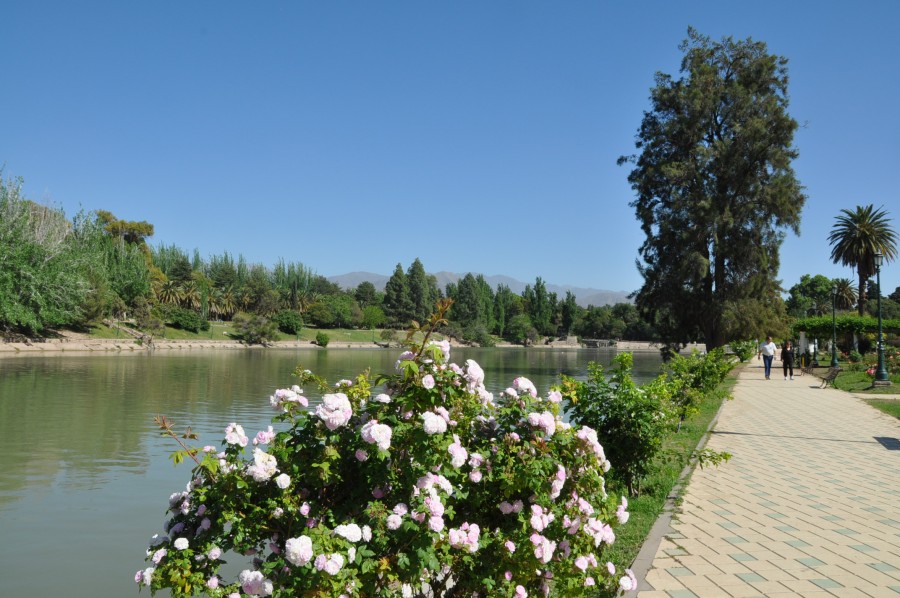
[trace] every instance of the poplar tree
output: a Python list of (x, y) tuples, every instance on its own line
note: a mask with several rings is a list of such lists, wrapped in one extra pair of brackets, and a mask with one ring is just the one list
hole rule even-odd
[(410, 295), (407, 277), (403, 270), (402, 265), (398, 262), (394, 272), (386, 284), (385, 288), (384, 307), (385, 314), (391, 324), (397, 326), (407, 326), (414, 317), (414, 310)]
[(710, 350), (738, 337), (763, 336), (781, 323), (784, 311), (778, 280), (779, 252), (786, 228), (799, 233), (800, 214), (806, 197), (791, 165), (799, 154), (792, 144), (797, 122), (789, 116), (787, 59), (768, 53), (766, 44), (752, 40), (734, 41), (730, 36), (717, 43), (691, 29), (680, 48), (684, 54), (678, 79), (659, 72), (636, 139), (637, 155), (621, 157), (618, 162), (635, 164), (628, 179), (637, 197), (631, 202), (646, 238), (639, 250), (643, 263), (637, 264), (645, 282), (634, 298), (641, 314), (656, 326), (664, 341), (677, 344), (701, 338)]

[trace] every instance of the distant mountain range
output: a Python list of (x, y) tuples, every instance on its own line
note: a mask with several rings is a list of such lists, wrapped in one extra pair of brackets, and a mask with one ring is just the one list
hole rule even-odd
[[(582, 307), (610, 305), (632, 301), (628, 298), (629, 292), (577, 287), (569, 285), (558, 285), (545, 283), (548, 292), (557, 294), (559, 299), (563, 299), (567, 291), (571, 291), (575, 295), (577, 303)], [(345, 274), (327, 277), (328, 280), (346, 289), (354, 289), (362, 282), (367, 281), (372, 283), (378, 291), (383, 291), (390, 276), (368, 272), (353, 272)], [(501, 284), (508, 286), (513, 293), (520, 294), (525, 290), (527, 283), (502, 275), (484, 276), (487, 283), (494, 289)], [(433, 274), (437, 280), (439, 288), (444, 291), (448, 283), (456, 282), (466, 275), (450, 272), (438, 272)]]

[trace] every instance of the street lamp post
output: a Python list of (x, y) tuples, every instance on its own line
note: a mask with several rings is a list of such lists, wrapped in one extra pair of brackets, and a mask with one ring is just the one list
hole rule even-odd
[[(813, 337), (811, 344), (811, 356), (810, 365), (813, 367), (819, 367), (819, 364), (817, 360), (818, 346), (818, 337)], [(812, 312), (812, 316), (819, 316), (819, 307), (817, 303), (813, 301)]]
[(833, 284), (831, 291), (832, 291), (832, 312), (833, 328), (831, 354), (832, 352), (831, 361), (831, 367), (838, 367), (839, 363), (838, 362), (836, 346), (836, 306), (837, 286)]
[(877, 299), (878, 321), (878, 339), (877, 343), (878, 363), (873, 384), (873, 386), (891, 386), (891, 381), (885, 366), (884, 351), (884, 345), (882, 325), (881, 297), (880, 276), (880, 271), (883, 261), (883, 255), (879, 252), (874, 255), (874, 261), (876, 269)]

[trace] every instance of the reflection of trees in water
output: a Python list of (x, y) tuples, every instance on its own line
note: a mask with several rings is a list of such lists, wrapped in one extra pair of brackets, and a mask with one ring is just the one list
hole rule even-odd
[[(199, 444), (220, 445), (224, 426), (231, 421), (240, 422), (251, 436), (268, 424), (272, 414), (267, 397), (277, 388), (292, 385), (291, 373), (299, 363), (333, 383), (340, 378), (352, 378), (369, 367), (373, 375), (392, 372), (399, 350), (361, 350), (347, 351), (307, 349), (301, 350), (258, 350), (137, 353), (108, 356), (19, 356), (0, 360), (0, 454), (4, 454), (4, 466), (0, 471), (0, 506), (18, 499), (28, 487), (47, 487), (55, 481), (73, 490), (91, 490), (123, 475), (143, 474), (151, 462), (165, 461), (174, 447), (171, 442), (158, 436), (152, 417), (161, 412), (175, 421), (178, 430), (190, 425), (200, 436)], [(453, 348), (452, 359), (461, 364), (471, 357), (485, 367), (488, 390), (499, 394), (517, 375), (531, 378), (543, 395), (562, 373), (577, 377), (585, 375), (589, 360), (607, 365), (615, 354), (612, 350), (490, 349)], [(650, 378), (658, 371), (658, 353), (642, 359), (639, 353), (635, 362), (638, 371), (646, 360)], [(186, 469), (173, 470), (173, 480), (186, 480)], [(313, 403), (319, 397), (316, 389), (306, 388)]]

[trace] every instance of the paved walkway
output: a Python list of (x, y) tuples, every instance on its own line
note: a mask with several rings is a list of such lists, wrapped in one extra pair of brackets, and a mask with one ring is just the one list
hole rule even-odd
[(725, 404), (707, 447), (733, 454), (732, 460), (718, 467), (694, 471), (684, 496), (639, 588), (639, 598), (785, 596), (900, 597), (900, 423), (843, 391), (819, 388), (819, 379), (807, 375), (786, 382), (774, 367), (771, 381), (764, 380), (761, 368), (750, 366), (740, 372), (733, 399)]

